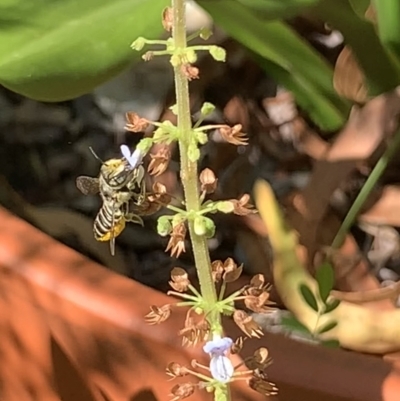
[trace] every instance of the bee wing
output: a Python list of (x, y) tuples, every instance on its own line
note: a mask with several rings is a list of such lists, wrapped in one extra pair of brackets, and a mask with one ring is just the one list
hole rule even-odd
[(95, 194), (99, 193), (100, 188), (99, 187), (99, 179), (94, 177), (84, 176), (78, 176), (76, 180), (76, 185), (77, 187), (84, 195)]

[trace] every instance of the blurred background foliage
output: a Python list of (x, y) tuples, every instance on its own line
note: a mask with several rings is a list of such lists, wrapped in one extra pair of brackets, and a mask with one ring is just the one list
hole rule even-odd
[[(400, 33), (399, 4), (398, 0), (375, 1), (372, 8), (369, 0), (199, 0), (198, 4), (208, 12), (218, 26), (248, 49), (263, 69), (280, 84), (292, 91), (299, 105), (321, 129), (328, 131), (337, 130), (346, 121), (352, 102), (362, 103), (369, 98), (394, 88), (400, 80)], [(138, 36), (156, 37), (161, 35), (160, 10), (169, 4), (169, 0), (122, 0), (110, 2), (105, 0), (66, 0), (59, 2), (44, 0), (13, 0), (0, 2), (0, 83), (11, 90), (37, 100), (53, 102), (70, 99), (86, 93), (119, 73), (138, 59), (138, 54), (130, 50), (129, 43)], [(340, 72), (296, 31), (291, 22), (295, 18), (301, 18), (324, 30), (337, 29), (343, 35), (348, 62), (339, 66)]]

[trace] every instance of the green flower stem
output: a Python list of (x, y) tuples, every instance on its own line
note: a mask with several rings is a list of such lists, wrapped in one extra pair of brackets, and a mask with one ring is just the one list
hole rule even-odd
[[(187, 211), (199, 212), (201, 207), (199, 195), (198, 174), (197, 162), (191, 162), (188, 157), (189, 149), (189, 145), (192, 141), (192, 129), (189, 96), (188, 81), (178, 65), (174, 69), (174, 76), (176, 97), (178, 128), (180, 134), (179, 145), (181, 168), (180, 166), (182, 184), (184, 189), (185, 200)], [(212, 276), (211, 263), (206, 237), (196, 235), (194, 229), (194, 222), (191, 218), (188, 223), (194, 258), (200, 284), (202, 296), (205, 303), (211, 307), (216, 304), (218, 300), (216, 291)], [(187, 45), (186, 31), (185, 8), (186, 0), (172, 0), (173, 16), (173, 36), (174, 44), (176, 49), (185, 49)], [(213, 333), (222, 334), (222, 329), (221, 316), (217, 311), (213, 311), (207, 316)]]
[(332, 248), (337, 249), (342, 245), (347, 234), (357, 217), (362, 207), (379, 179), (382, 175), (393, 156), (399, 150), (400, 144), (400, 130), (395, 133), (392, 139), (388, 142), (386, 150), (377, 163), (366, 181), (347, 214), (332, 243)]

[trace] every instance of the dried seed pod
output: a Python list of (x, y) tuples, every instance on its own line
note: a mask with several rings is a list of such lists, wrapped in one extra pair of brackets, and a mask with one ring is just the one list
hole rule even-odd
[(171, 308), (168, 304), (161, 307), (156, 307), (158, 306), (152, 305), (150, 308), (151, 311), (145, 316), (145, 319), (147, 323), (152, 325), (156, 324), (160, 324), (168, 319), (171, 313)]
[(169, 242), (168, 241), (167, 247), (165, 251), (166, 252), (170, 251), (171, 258), (172, 257), (179, 257), (182, 252), (185, 252), (185, 239), (187, 230), (184, 223), (182, 222), (173, 227)]
[(165, 7), (162, 14), (162, 23), (163, 27), (167, 32), (171, 32), (172, 31), (173, 21), (173, 9), (170, 7)]
[(144, 131), (149, 125), (149, 121), (145, 118), (141, 118), (137, 113), (132, 112), (128, 112), (127, 114), (126, 112), (126, 118), (127, 122), (125, 126), (125, 129), (131, 132), (135, 133)]
[(172, 401), (178, 401), (186, 398), (192, 395), (197, 387), (196, 384), (192, 383), (185, 383), (183, 384), (178, 384), (174, 386), (171, 390), (171, 395), (174, 397), (170, 400)]
[(190, 283), (187, 272), (183, 269), (179, 267), (174, 267), (171, 272), (171, 281), (169, 281), (169, 284), (175, 291), (180, 292), (186, 292)]
[(179, 364), (175, 362), (170, 362), (172, 363), (169, 363), (166, 369), (167, 376), (168, 375), (172, 377), (172, 378), (181, 377), (185, 376), (189, 374), (188, 370), (186, 367)]
[(238, 146), (241, 145), (247, 145), (248, 143), (248, 139), (245, 134), (241, 132), (242, 128), (242, 124), (237, 124), (232, 127), (226, 125), (220, 128), (219, 132), (224, 140), (230, 143)]
[(171, 157), (171, 152), (168, 146), (163, 146), (155, 153), (150, 155), (151, 160), (148, 167), (148, 171), (151, 175), (158, 176), (165, 172), (167, 170)]
[(252, 317), (242, 310), (236, 310), (233, 314), (233, 318), (235, 322), (238, 326), (247, 336), (256, 338), (260, 338), (263, 334), (261, 327), (254, 321)]
[(213, 193), (216, 189), (218, 180), (212, 170), (208, 168), (202, 170), (199, 177), (201, 185), (201, 191), (203, 191), (209, 194)]

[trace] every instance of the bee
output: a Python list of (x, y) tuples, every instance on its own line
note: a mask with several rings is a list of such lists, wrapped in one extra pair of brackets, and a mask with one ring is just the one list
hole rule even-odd
[(77, 177), (76, 182), (77, 187), (84, 195), (100, 194), (102, 201), (102, 205), (95, 219), (93, 228), (94, 236), (97, 241), (109, 241), (111, 254), (115, 255), (115, 239), (124, 229), (127, 222), (132, 222), (143, 225), (143, 220), (137, 213), (146, 199), (145, 175), (145, 171), (139, 160), (138, 165), (130, 163), (127, 157), (111, 159), (104, 162), (99, 159), (91, 148), (92, 153), (102, 163), (98, 177), (81, 176)]

